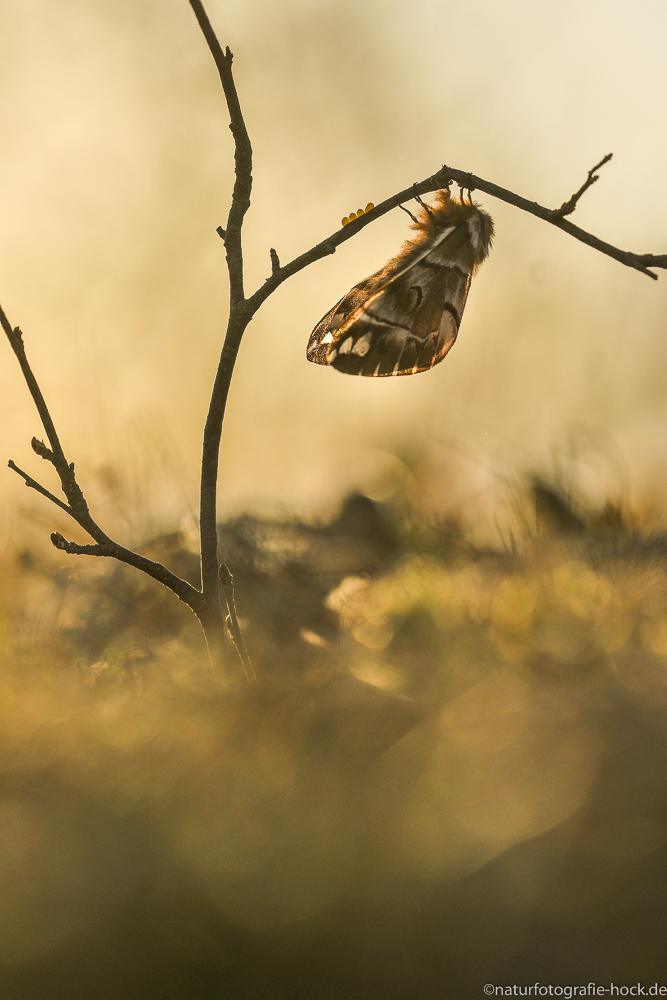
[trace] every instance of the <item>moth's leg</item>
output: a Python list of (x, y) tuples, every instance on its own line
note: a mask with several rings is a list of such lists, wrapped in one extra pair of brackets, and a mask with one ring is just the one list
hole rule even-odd
[(426, 212), (429, 217), (432, 218), (434, 217), (432, 212), (429, 206), (423, 201), (419, 195), (416, 190), (416, 182), (413, 186), (414, 192), (414, 197), (417, 202)]
[(402, 210), (408, 214), (414, 223), (418, 223), (418, 219), (403, 205), (399, 205), (398, 207)]

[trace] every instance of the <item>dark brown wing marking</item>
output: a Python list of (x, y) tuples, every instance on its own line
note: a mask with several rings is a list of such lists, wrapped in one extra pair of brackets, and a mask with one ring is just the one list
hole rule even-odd
[[(306, 357), (313, 362), (333, 367), (344, 373), (366, 376), (391, 376), (412, 374), (428, 370), (444, 358), (456, 340), (473, 273), (477, 265), (487, 252), (492, 226), (489, 218), (471, 206), (472, 212), (455, 225), (437, 224), (427, 239), (407, 245), (403, 253), (373, 275), (350, 290), (316, 326), (309, 340)], [(485, 242), (485, 224), (489, 231)]]

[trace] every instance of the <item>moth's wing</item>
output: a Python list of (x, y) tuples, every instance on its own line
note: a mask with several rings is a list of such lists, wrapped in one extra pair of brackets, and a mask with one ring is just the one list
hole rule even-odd
[[(332, 335), (326, 362), (341, 372), (366, 376), (406, 375), (426, 371), (442, 360), (455, 342), (468, 293), (474, 266), (467, 222), (442, 231), (437, 242), (431, 244), (419, 255), (402, 268), (398, 266), (394, 275), (389, 268), (385, 269), (384, 280), (335, 331), (329, 326)], [(332, 312), (340, 309), (345, 299)]]
[(327, 356), (335, 335), (341, 327), (369, 297), (378, 286), (378, 279), (384, 275), (386, 268), (383, 269), (352, 288), (320, 321), (311, 333), (307, 347), (306, 356), (309, 361), (323, 365), (330, 365)]

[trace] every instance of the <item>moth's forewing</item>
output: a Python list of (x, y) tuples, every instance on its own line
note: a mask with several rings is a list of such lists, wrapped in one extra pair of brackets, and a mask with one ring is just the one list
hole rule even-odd
[(306, 352), (307, 360), (320, 365), (328, 366), (328, 351), (333, 339), (333, 330), (338, 328), (343, 320), (340, 308), (345, 298), (339, 301), (322, 319), (313, 330), (310, 336)]
[(456, 339), (472, 276), (477, 266), (487, 256), (493, 232), (493, 223), (488, 215), (475, 207), (451, 201), (448, 192), (439, 192), (432, 208), (423, 212), (415, 227), (421, 230), (421, 235), (407, 243), (402, 253), (369, 278), (354, 287), (316, 326), (309, 340), (306, 357), (315, 363), (331, 366), (342, 372), (365, 376), (391, 376), (412, 374), (428, 370), (444, 358)]
[(386, 267), (352, 288), (320, 321), (311, 333), (307, 347), (306, 356), (309, 361), (323, 365), (330, 365), (327, 356), (336, 333), (345, 322), (368, 298), (380, 278), (384, 275)]
[(467, 222), (441, 232), (436, 243), (424, 248), (422, 254), (391, 276), (386, 277), (384, 285), (332, 333), (327, 356), (329, 365), (344, 373), (371, 376), (408, 375), (428, 370), (443, 359), (455, 341), (467, 296), (474, 264), (471, 253), (469, 228)]

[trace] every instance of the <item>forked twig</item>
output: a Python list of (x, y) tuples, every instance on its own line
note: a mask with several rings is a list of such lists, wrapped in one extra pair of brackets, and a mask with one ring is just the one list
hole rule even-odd
[(32, 438), (32, 447), (36, 454), (53, 465), (58, 475), (67, 503), (61, 500), (40, 483), (10, 460), (8, 466), (24, 480), (26, 485), (48, 499), (75, 520), (97, 543), (91, 546), (80, 546), (76, 543), (68, 541), (56, 531), (50, 537), (55, 547), (71, 553), (82, 553), (114, 558), (139, 569), (171, 590), (190, 607), (204, 625), (206, 612), (201, 593), (161, 564), (148, 559), (116, 543), (99, 527), (90, 514), (84, 495), (76, 479), (74, 464), (67, 461), (46, 402), (26, 356), (23, 335), (18, 327), (13, 329), (0, 305), (0, 323), (18, 360), (27, 385), (36, 407), (50, 444), (50, 448), (36, 438)]
[(592, 186), (599, 178), (599, 174), (595, 172), (612, 159), (613, 154), (609, 152), (601, 161), (588, 171), (587, 179), (581, 187), (573, 194), (569, 200), (561, 205), (561, 207), (553, 212), (553, 218), (562, 218), (566, 215), (570, 214), (574, 211), (579, 200), (588, 188)]

